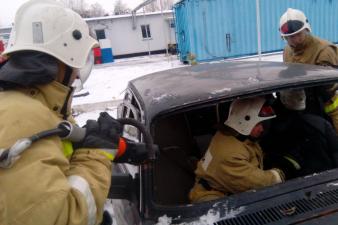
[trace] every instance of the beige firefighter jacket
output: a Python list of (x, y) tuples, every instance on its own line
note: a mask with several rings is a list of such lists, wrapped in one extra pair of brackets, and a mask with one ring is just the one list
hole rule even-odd
[(284, 62), (311, 64), (328, 66), (333, 65), (338, 65), (337, 51), (337, 47), (331, 43), (308, 34), (305, 40), (304, 47), (305, 48), (295, 51), (288, 45), (284, 48), (283, 58)]
[(7, 219), (6, 203), (5, 200), (5, 194), (0, 188), (0, 225), (6, 225), (8, 224)]
[[(338, 65), (338, 48), (333, 44), (325, 40), (315, 37), (311, 35), (308, 35), (305, 40), (304, 48), (295, 52), (291, 47), (287, 45), (284, 50), (283, 58), (284, 62), (300, 63), (309, 64), (321, 65), (325, 66)], [(331, 118), (337, 134), (338, 134), (338, 108), (329, 112), (328, 114)], [(328, 104), (337, 104), (338, 100), (338, 95), (336, 94)]]
[[(198, 164), (195, 172), (196, 176), (196, 183), (190, 192), (189, 197), (192, 202), (197, 202), (216, 199), (225, 195), (236, 193), (271, 185), (281, 182), (280, 178), (276, 170), (263, 170), (263, 154), (259, 144), (248, 139), (242, 142), (232, 135), (225, 134), (219, 131), (214, 136), (205, 155)], [(198, 181), (202, 178), (207, 181), (212, 190), (207, 190)]]
[[(59, 137), (50, 137), (38, 141), (25, 151), (21, 155), (11, 168), (0, 168), (0, 194), (0, 220), (0, 224), (13, 225), (67, 225), (77, 225), (98, 224), (102, 218), (103, 206), (109, 189), (111, 176), (111, 162), (104, 156), (91, 149), (77, 149), (69, 160), (64, 156), (62, 143)], [(71, 93), (70, 89), (57, 82), (28, 89), (12, 90), (0, 92), (0, 148), (7, 148), (11, 146), (20, 138), (29, 137), (35, 133), (54, 128), (65, 118), (70, 118), (70, 104), (69, 97)]]

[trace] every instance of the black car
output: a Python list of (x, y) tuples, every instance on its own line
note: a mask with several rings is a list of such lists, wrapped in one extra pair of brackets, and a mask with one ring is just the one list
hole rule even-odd
[[(338, 82), (338, 70), (326, 67), (300, 64), (287, 64), (276, 62), (233, 62), (209, 63), (158, 72), (130, 81), (122, 104), (119, 109), (119, 118), (132, 118), (142, 123), (158, 147), (158, 153), (151, 152), (150, 157), (156, 158), (137, 167), (121, 164), (115, 165), (109, 197), (113, 200), (116, 221), (118, 225), (131, 224), (155, 224), (160, 221), (164, 224), (203, 224), (230, 225), (297, 224), (338, 224), (338, 170), (334, 169), (289, 180), (282, 184), (232, 195), (217, 200), (195, 204), (189, 203), (188, 194), (195, 182), (194, 171), (197, 162), (204, 154), (215, 131), (215, 125), (224, 121), (227, 115), (230, 103), (235, 99), (276, 93), (281, 90), (293, 88), (308, 88)], [(138, 130), (128, 126), (124, 131), (131, 139), (142, 142), (144, 138)]]

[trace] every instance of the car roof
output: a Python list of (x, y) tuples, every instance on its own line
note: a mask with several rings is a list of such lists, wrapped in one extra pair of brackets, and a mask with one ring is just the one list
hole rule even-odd
[(311, 86), (334, 81), (338, 81), (338, 70), (328, 67), (303, 64), (294, 64), (278, 62), (239, 61), (207, 63), (158, 72), (135, 79), (129, 82), (129, 87), (137, 98), (145, 114), (146, 123), (149, 123), (156, 115), (165, 111), (170, 111), (189, 106), (222, 99), (255, 95), (270, 92), (288, 87)]

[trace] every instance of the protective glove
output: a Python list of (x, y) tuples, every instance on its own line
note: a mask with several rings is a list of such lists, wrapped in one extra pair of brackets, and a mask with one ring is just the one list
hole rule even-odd
[(289, 155), (284, 155), (276, 159), (275, 166), (279, 169), (283, 171), (286, 180), (294, 178), (299, 176), (300, 172), (300, 171), (302, 168), (301, 164), (293, 157)]
[(82, 141), (77, 143), (73, 143), (74, 149), (81, 148), (89, 148), (112, 149), (117, 149), (118, 147), (119, 140), (122, 134), (123, 127), (118, 121), (113, 118), (106, 112), (102, 112), (99, 117), (97, 121), (93, 120), (88, 120), (83, 128), (86, 128), (86, 133), (85, 137)]
[[(74, 148), (91, 148), (98, 149), (102, 154), (106, 156), (111, 160), (116, 163), (124, 163), (139, 164), (145, 162), (148, 158), (148, 151), (149, 151), (144, 143), (136, 143), (125, 138), (121, 138), (123, 130), (123, 126), (118, 121), (111, 117), (105, 112), (101, 112), (98, 121), (92, 120), (88, 120), (84, 128), (86, 128), (86, 133), (85, 137), (81, 142), (77, 143), (73, 143)], [(157, 146), (153, 145), (155, 152), (159, 152)]]

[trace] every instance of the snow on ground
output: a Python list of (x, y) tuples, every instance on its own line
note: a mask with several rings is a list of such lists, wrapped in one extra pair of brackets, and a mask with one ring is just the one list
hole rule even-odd
[(153, 55), (151, 56), (137, 57), (133, 58), (117, 60), (115, 62), (107, 64), (96, 65), (88, 79), (84, 85), (84, 91), (89, 91), (90, 95), (83, 97), (74, 99), (73, 105), (78, 105), (80, 104), (109, 101), (123, 98), (123, 92), (125, 89), (129, 80), (148, 74), (177, 67), (183, 66), (175, 56), (166, 57), (165, 55)]
[[(116, 109), (120, 100), (123, 98), (124, 91), (129, 81), (138, 77), (148, 74), (173, 68), (184, 66), (177, 58), (177, 56), (167, 56), (163, 55), (155, 55), (147, 56), (116, 60), (115, 62), (107, 64), (95, 65), (91, 74), (85, 84), (81, 93), (89, 92), (88, 96), (77, 97), (73, 99), (73, 108), (82, 110), (77, 110), (75, 118), (80, 126), (84, 125), (87, 119), (97, 119), (100, 111), (107, 111), (111, 116), (116, 117)], [(83, 110), (83, 108), (92, 108), (92, 110)], [(109, 104), (109, 107), (98, 107)], [(94, 107), (90, 107), (90, 105), (94, 105)], [(97, 106), (95, 110), (95, 105)]]

